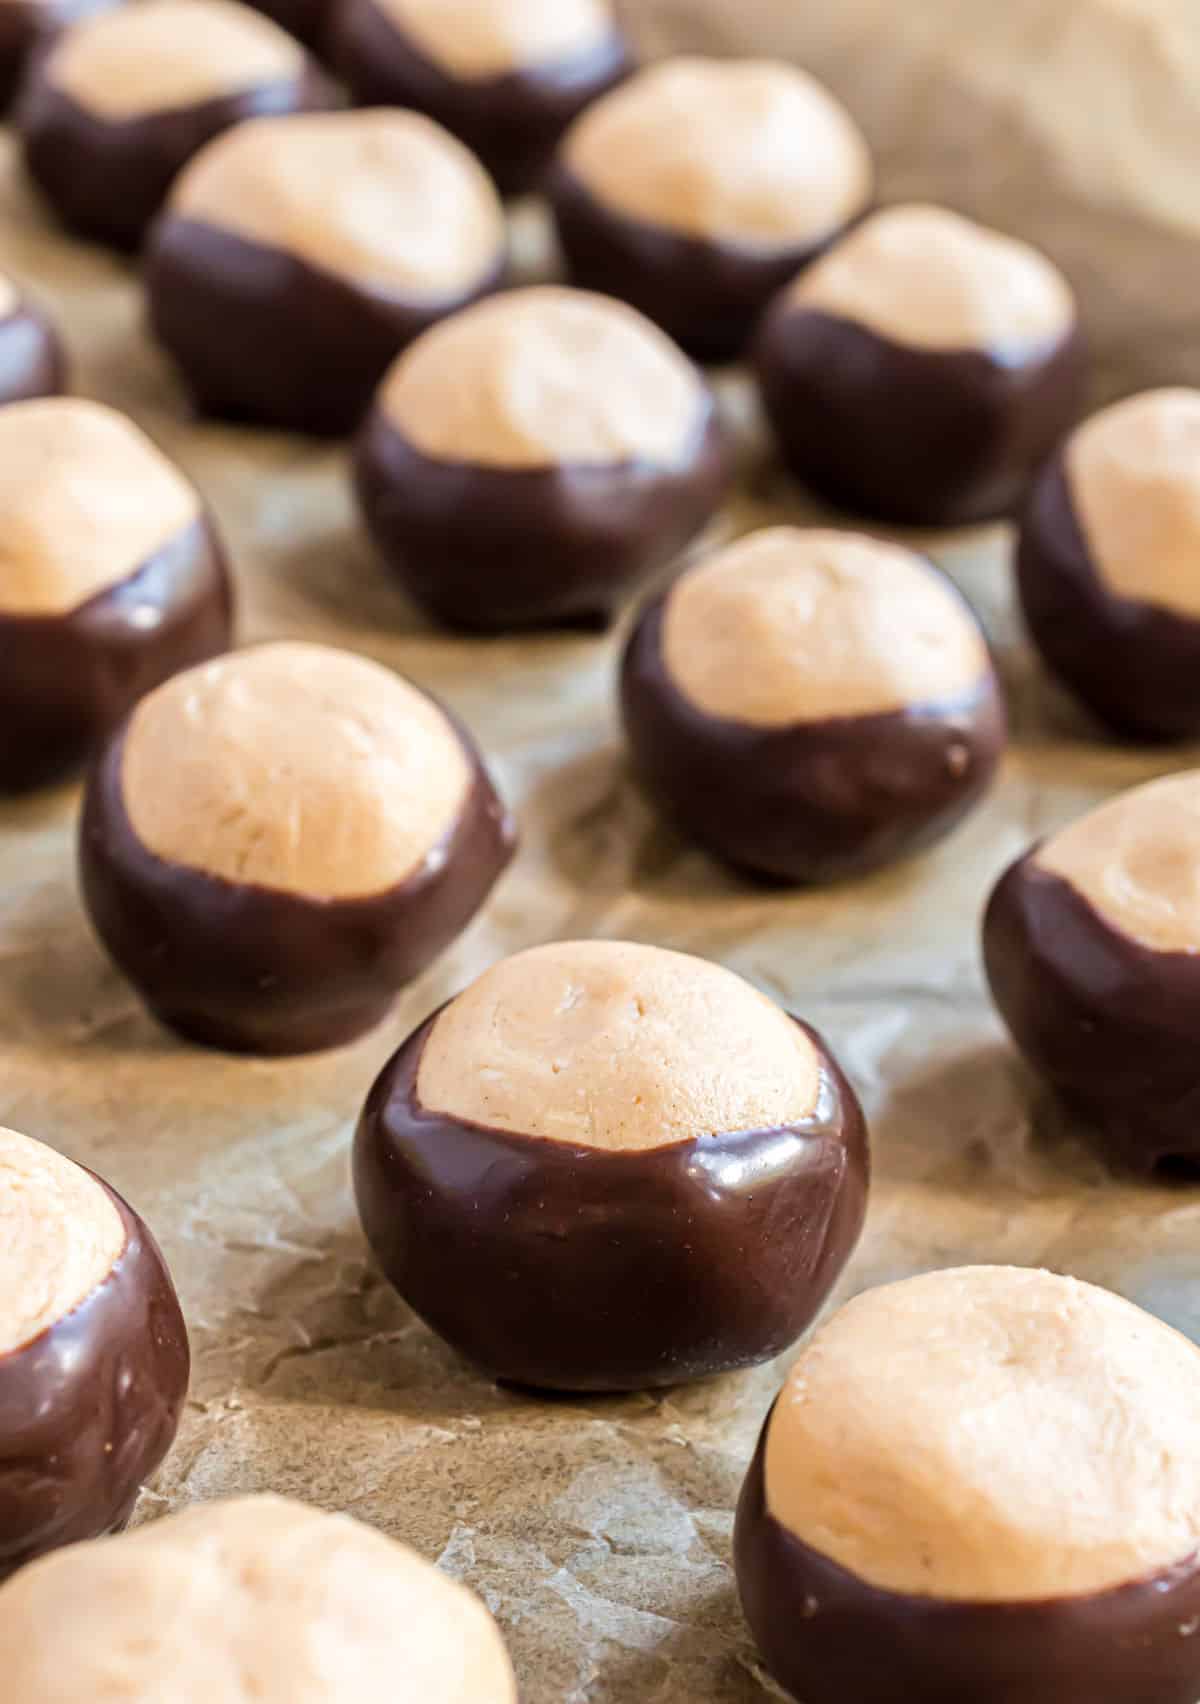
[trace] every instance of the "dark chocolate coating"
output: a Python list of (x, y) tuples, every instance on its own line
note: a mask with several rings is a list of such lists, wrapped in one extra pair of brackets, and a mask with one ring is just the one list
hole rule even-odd
[(45, 313), (28, 301), (23, 299), (18, 301), (12, 312), (0, 319), (0, 406), (58, 394), (65, 390), (67, 382), (66, 358), (56, 330)]
[(634, 772), (649, 795), (689, 838), (734, 868), (786, 884), (825, 882), (868, 871), (915, 852), (946, 835), (986, 792), (1004, 749), (1007, 723), (1000, 685), (989, 667), (976, 688), (954, 701), (912, 705), (898, 711), (768, 728), (712, 717), (687, 698), (669, 674), (663, 655), (662, 633), (667, 592), (655, 597), (641, 614), (628, 642), (621, 672), (621, 705)]
[(959, 525), (1009, 514), (1022, 498), (1029, 481), (1076, 418), (1082, 402), (1085, 363), (1079, 330), (1016, 361), (988, 351), (941, 352), (897, 344), (850, 320), (798, 306), (785, 296), (768, 313), (755, 344), (754, 361), (766, 411), (786, 462), (797, 478), (839, 508), (892, 522), (919, 525)]
[(1010, 866), (991, 895), (983, 927), (985, 966), (995, 1002), (1024, 1058), (1086, 1122), (1089, 1139), (1115, 1164), (1147, 1173), (1164, 1164), (1200, 1165), (1200, 955), (1152, 950), (1112, 927), (1070, 883), (1033, 863), (1036, 848)]
[(483, 161), (506, 196), (538, 188), (563, 132), (586, 105), (621, 81), (632, 68), (626, 41), (616, 28), (602, 40), (566, 58), (484, 78), (463, 79), (435, 64), (373, 0), (343, 0), (333, 13), (331, 58), (360, 106), (403, 106), (426, 113), (463, 141)]
[(549, 189), (558, 234), (572, 284), (626, 300), (659, 325), (697, 359), (707, 362), (734, 361), (745, 351), (768, 303), (843, 232), (833, 229), (819, 240), (782, 249), (759, 249), (732, 241), (715, 241), (681, 233), (633, 218), (605, 204), (560, 162), (551, 174)]
[(0, 1578), (50, 1550), (121, 1529), (130, 1518), (141, 1484), (157, 1469), (174, 1440), (188, 1385), (190, 1356), (183, 1316), (163, 1258), (148, 1228), (116, 1193), (104, 1186), (120, 1212), (127, 1244), (107, 1277), (80, 1305), (21, 1348), (0, 1356)]
[(248, 0), (254, 8), (270, 18), (299, 40), (319, 57), (324, 57), (329, 45), (330, 20), (334, 9), (334, 0)]
[(467, 293), (434, 303), (378, 294), (280, 250), (168, 211), (152, 228), (147, 251), (146, 277), (152, 330), (174, 358), (199, 410), (209, 415), (317, 435), (341, 436), (356, 430), (379, 383), (397, 354), (432, 323), (492, 292), (502, 281), (504, 261)]
[[(0, 792), (23, 791), (59, 780), (80, 766), (140, 697), (183, 668), (205, 661), (229, 647), (232, 622), (232, 595), (223, 548), (209, 520), (200, 517), (129, 576), (64, 615), (16, 615), (0, 611), (0, 725), (6, 730), (0, 746)], [(152, 624), (140, 619), (148, 609), (156, 613)]]
[(1141, 740), (1173, 740), (1194, 737), (1200, 730), (1200, 620), (1150, 603), (1124, 597), (1110, 589), (1093, 562), (1072, 498), (1064, 460), (1061, 453), (1046, 467), (1034, 487), (1024, 514), (1017, 558), (1017, 583), (1024, 617), (1034, 643), (1050, 671), (1100, 719), (1118, 734)]
[(672, 559), (713, 515), (724, 493), (729, 471), (724, 436), (710, 399), (696, 427), (693, 443), (675, 468), (635, 460), (607, 465), (564, 464), (544, 469), (509, 469), (431, 458), (415, 447), (377, 406), (357, 442), (355, 488), (370, 532), (383, 557), (416, 601), (439, 621), (456, 628), (485, 632), (541, 627), (606, 625), (633, 585)]
[(436, 1013), (399, 1050), (376, 1081), (360, 1119), (353, 1153), (358, 1210), (368, 1240), (389, 1282), (432, 1329), (494, 1378), (530, 1387), (567, 1391), (627, 1390), (692, 1380), (764, 1361), (785, 1349), (811, 1323), (854, 1248), (864, 1219), (869, 1169), (866, 1127), (856, 1096), (818, 1036), (823, 1076), (818, 1105), (809, 1119), (782, 1130), (716, 1134), (644, 1152), (607, 1152), (486, 1128), (423, 1108), (417, 1096), (417, 1071)]
[(44, 57), (28, 78), (16, 115), (27, 169), (65, 226), (81, 237), (131, 252), (139, 248), (152, 221), (158, 214), (178, 173), (207, 142), (244, 119), (326, 109), (336, 104), (335, 91), (314, 65), (300, 75), (189, 106), (118, 121), (93, 113), (55, 85), (52, 75), (53, 57)]
[(231, 881), (158, 858), (138, 839), (126, 812), (121, 785), (125, 727), (115, 733), (89, 776), (84, 802), (79, 852), (82, 892), (94, 926), (109, 953), (162, 1023), (190, 1039), (228, 1051), (276, 1055), (305, 1053), (346, 1043), (383, 1021), (398, 993), (455, 939), (480, 907), (512, 855), (516, 833), (474, 747), (460, 731), (474, 774), (459, 818), (418, 870), (396, 886), (364, 898), (323, 900)]
[(739, 1502), (734, 1533), (735, 1568), (746, 1618), (773, 1678), (803, 1704), (1054, 1704), (1195, 1704), (1200, 1694), (1200, 1643), (1194, 1635), (1200, 1616), (1200, 1565), (1194, 1557), (1159, 1574), (1100, 1592), (1048, 1600), (998, 1603), (913, 1596), (875, 1587), (808, 1546), (771, 1515), (765, 1502), (765, 1427)]

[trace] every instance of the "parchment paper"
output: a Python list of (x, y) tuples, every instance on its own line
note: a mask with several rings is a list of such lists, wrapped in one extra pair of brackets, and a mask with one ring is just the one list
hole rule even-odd
[[(970, 1261), (1042, 1262), (1115, 1287), (1187, 1329), (1200, 1331), (1196, 1290), (1200, 1192), (1110, 1182), (1015, 1065), (982, 989), (977, 919), (992, 878), (1028, 841), (1107, 793), (1188, 759), (1105, 747), (1040, 681), (1015, 636), (1003, 529), (922, 540), (968, 591), (995, 639), (1014, 698), (1015, 745), (993, 798), (948, 844), (918, 862), (832, 892), (769, 896), (739, 885), (656, 824), (625, 778), (611, 699), (617, 637), (467, 642), (427, 630), (373, 560), (353, 522), (343, 450), (189, 423), (181, 394), (142, 331), (138, 289), (126, 265), (51, 234), (5, 151), (0, 153), (0, 257), (48, 301), (66, 329), (80, 390), (130, 410), (187, 468), (213, 504), (230, 542), (242, 592), (241, 637), (306, 636), (363, 650), (436, 689), (479, 735), (523, 824), (523, 852), (485, 913), (372, 1037), (349, 1049), (298, 1062), (247, 1062), (181, 1045), (154, 1025), (98, 949), (79, 906), (73, 864), (74, 789), (0, 808), (0, 1121), (46, 1139), (105, 1173), (143, 1212), (161, 1239), (184, 1299), (196, 1359), (192, 1396), (178, 1445), (138, 1518), (197, 1497), (270, 1488), (352, 1513), (406, 1539), (478, 1589), (500, 1618), (517, 1660), (524, 1704), (745, 1704), (769, 1694), (740, 1620), (728, 1555), (732, 1508), (756, 1433), (782, 1374), (778, 1366), (654, 1396), (544, 1403), (495, 1390), (414, 1320), (368, 1265), (348, 1191), (347, 1148), (357, 1111), (377, 1068), (416, 1022), (499, 954), (551, 937), (612, 934), (716, 956), (820, 1027), (837, 1049), (870, 1112), (877, 1168), (867, 1233), (838, 1294), (927, 1267)], [(721, 392), (745, 439), (742, 491), (719, 530), (814, 514), (766, 457), (745, 383), (733, 375)], [(535, 217), (522, 214), (522, 247), (534, 267), (542, 246)]]

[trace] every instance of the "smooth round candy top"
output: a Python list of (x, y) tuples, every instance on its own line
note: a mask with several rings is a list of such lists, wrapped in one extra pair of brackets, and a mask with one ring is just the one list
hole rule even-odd
[(608, 0), (375, 0), (383, 12), (426, 57), (442, 69), (464, 80), (483, 80), (547, 66), (579, 56), (609, 39), (615, 27), (614, 9)]
[(379, 395), (383, 412), (410, 442), (430, 457), (512, 469), (542, 468), (565, 464), (609, 465), (633, 460), (670, 465), (681, 462), (693, 446), (708, 394), (697, 371), (667, 337), (634, 309), (609, 298), (565, 288), (542, 287), (502, 293), (456, 314), (427, 331), (394, 365)]
[[(474, 1595), (404, 1546), (344, 1515), (328, 1515), (276, 1497), (259, 1496), (198, 1505), (125, 1536), (69, 1547), (22, 1570), (0, 1592), (0, 1658), (10, 1696), (21, 1704), (121, 1704), (152, 1699), (155, 1704), (444, 1704), (516, 1704), (515, 1683), (499, 1630)], [(70, 1638), (63, 1638), (65, 1605), (70, 1605)]]
[(631, 218), (689, 236), (767, 251), (822, 242), (863, 209), (872, 193), (873, 170), (865, 141), (848, 114), (820, 84), (795, 67), (769, 61), (735, 61), (677, 58), (648, 67), (591, 106), (569, 129), (561, 158), (573, 177), (606, 206)]
[(444, 712), (417, 688), (367, 658), (314, 644), (274, 643), (231, 654), (176, 676), (141, 700), (125, 734), (121, 776), (124, 807), (135, 835), (148, 850), (165, 861), (229, 881), (324, 900), (371, 897), (402, 883), (424, 865), (458, 821), (474, 777), (460, 738)]
[(1034, 853), (1033, 864), (1067, 882), (1113, 928), (1155, 952), (1200, 952), (1200, 769), (1172, 775), (1122, 793), (1048, 838)]
[(506, 240), (502, 206), (490, 179), (471, 153), (436, 123), (413, 111), (381, 110), (290, 115), (244, 122), (202, 148), (177, 179), (168, 204), (170, 215), (200, 222), (294, 257), (367, 289), (417, 302), (447, 299), (481, 286), (501, 264)]
[(734, 973), (708, 961), (658, 948), (614, 941), (581, 941), (539, 946), (499, 962), (445, 1008), (427, 1036), (418, 1070), (416, 1095), (425, 1108), (466, 1122), (584, 1148), (637, 1152), (716, 1134), (779, 1128), (808, 1119), (817, 1107), (822, 1081), (820, 1058), (812, 1040), (785, 1012)]
[(839, 717), (872, 715), (954, 700), (977, 688), (991, 668), (986, 642), (966, 604), (927, 560), (901, 547), (843, 531), (778, 527), (748, 535), (682, 574), (666, 596), (662, 633), (663, 659), (671, 680), (690, 702), (712, 717), (764, 727), (795, 725)]
[(1190, 1341), (1120, 1297), (1076, 1280), (1024, 1268), (980, 1267), (934, 1273), (866, 1292), (842, 1308), (802, 1352), (774, 1409), (766, 1441), (765, 1484), (768, 1512), (799, 1540), (873, 1586), (894, 1592), (962, 1601), (1025, 1602), (1099, 1592), (1154, 1575), (1194, 1556), (1200, 1543), (1200, 1353)]
[(25, 1346), (78, 1307), (109, 1275), (125, 1248), (126, 1230), (112, 1197), (89, 1173), (43, 1144), (7, 1128), (0, 1128), (0, 1357)]
[(1064, 456), (1070, 493), (1094, 566), (1110, 590), (1118, 596), (1153, 604), (1192, 619), (1200, 619), (1200, 391), (1178, 388), (1157, 390), (1129, 398), (1092, 416), (1069, 438)]
[(116, 122), (185, 109), (266, 86), (297, 80), (303, 74), (307, 60), (297, 41), (261, 14), (232, 0), (141, 0), (141, 4), (117, 7), (86, 19), (66, 31), (43, 63), (41, 78), (95, 116)]
[(0, 409), (0, 510), (5, 522), (0, 546), (0, 612), (18, 617), (64, 615), (130, 576), (198, 519), (201, 510), (195, 489), (131, 420), (104, 405), (79, 399), (55, 397), (19, 403)]
[(793, 308), (822, 312), (858, 325), (895, 344), (936, 352), (982, 351), (996, 357), (1020, 358), (1055, 345), (1071, 331), (1077, 317), (1071, 287), (1051, 261), (1030, 245), (995, 232), (940, 207), (915, 204), (886, 209), (867, 218), (790, 286), (784, 300)]

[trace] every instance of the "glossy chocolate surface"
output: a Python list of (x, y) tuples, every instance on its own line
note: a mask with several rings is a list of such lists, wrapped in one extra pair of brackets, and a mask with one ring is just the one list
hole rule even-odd
[(867, 871), (924, 848), (949, 832), (982, 796), (992, 779), (1006, 742), (1006, 717), (999, 683), (989, 669), (975, 690), (957, 700), (871, 715), (842, 717), (792, 726), (764, 727), (713, 717), (692, 703), (671, 678), (662, 653), (665, 593), (653, 599), (641, 615), (626, 647), (621, 676), (621, 709), (635, 773), (645, 790), (687, 837), (744, 873), (788, 883), (824, 882)]
[(0, 319), (0, 406), (8, 404), (63, 393), (67, 384), (67, 363), (60, 339), (52, 323), (42, 311), (27, 301), (21, 299), (12, 312)]
[(465, 630), (492, 631), (537, 627), (606, 625), (633, 584), (669, 562), (707, 522), (721, 501), (728, 475), (724, 436), (711, 403), (707, 404), (690, 451), (678, 468), (629, 461), (607, 466), (562, 465), (546, 469), (508, 469), (433, 459), (417, 449), (379, 408), (370, 416), (357, 446), (355, 474), (360, 504), (379, 551), (417, 602), (442, 623)]
[(119, 1196), (105, 1186), (120, 1214), (128, 1240), (110, 1274), (81, 1304), (26, 1345), (0, 1357), (0, 1578), (49, 1550), (117, 1530), (128, 1521), (143, 1481), (156, 1470), (173, 1442), (188, 1385), (190, 1357), (184, 1321), (165, 1263), (149, 1229)]
[(27, 168), (63, 223), (79, 236), (126, 250), (137, 250), (165, 200), (174, 178), (200, 148), (226, 129), (245, 119), (329, 108), (337, 103), (332, 87), (314, 66), (303, 74), (198, 104), (121, 121), (94, 115), (53, 83), (48, 59), (33, 73), (26, 86), (16, 115)]
[(1147, 1173), (1162, 1165), (1200, 1167), (1200, 956), (1151, 949), (1111, 926), (1066, 880), (1035, 865), (1032, 851), (1011, 866), (994, 890), (986, 912), (983, 936), (985, 962), (993, 997), (1021, 1053), (1086, 1122), (1086, 1134), (1113, 1163)]
[(766, 1360), (792, 1343), (813, 1319), (858, 1240), (865, 1210), (869, 1167), (866, 1128), (855, 1094), (816, 1035), (823, 1068), (819, 1104), (809, 1120), (780, 1130), (709, 1136), (648, 1151), (614, 1153), (483, 1127), (423, 1108), (417, 1096), (417, 1071), (436, 1013), (399, 1050), (374, 1084), (359, 1123), (354, 1152), (355, 1190), (365, 1234), (387, 1278), (430, 1327), (494, 1378), (530, 1387), (567, 1391), (627, 1390), (693, 1380)]
[(1061, 455), (1048, 465), (1034, 487), (1024, 514), (1017, 558), (1017, 583), (1026, 624), (1040, 655), (1052, 673), (1102, 721), (1119, 734), (1141, 740), (1171, 740), (1191, 737), (1200, 731), (1200, 621), (1159, 606), (1121, 596), (1107, 586), (1092, 559), (1072, 499)]
[(1195, 1704), (1200, 1692), (1200, 1563), (1195, 1558), (1160, 1574), (1099, 1593), (1030, 1602), (974, 1602), (915, 1597), (874, 1587), (803, 1543), (768, 1512), (765, 1495), (765, 1427), (739, 1501), (734, 1534), (735, 1567), (745, 1615), (772, 1676), (802, 1704), (1117, 1704)]
[(0, 721), (7, 732), (0, 750), (0, 791), (21, 791), (59, 780), (83, 763), (97, 745), (144, 694), (181, 669), (208, 659), (229, 647), (232, 622), (232, 595), (222, 546), (208, 520), (200, 518), (132, 574), (65, 614), (27, 616), (0, 612)]
[(381, 1022), (401, 989), (450, 944), (479, 909), (512, 855), (516, 832), (473, 746), (463, 736), (474, 779), (457, 822), (416, 873), (377, 895), (347, 900), (322, 900), (230, 881), (157, 858), (137, 837), (125, 810), (121, 780), (125, 729), (116, 732), (89, 777), (81, 825), (80, 870), (83, 893), (94, 927), (111, 955), (161, 1022), (190, 1039), (235, 1053), (298, 1054), (346, 1043)]
[(842, 233), (833, 230), (820, 242), (769, 250), (691, 236), (627, 216), (602, 202), (561, 164), (552, 172), (549, 187), (556, 225), (572, 284), (628, 301), (665, 330), (692, 356), (706, 362), (733, 361), (743, 354), (769, 302)]
[(1009, 514), (1022, 498), (1031, 478), (1075, 419), (1081, 406), (1085, 363), (1078, 331), (1018, 362), (982, 351), (941, 352), (899, 345), (850, 320), (798, 306), (785, 298), (769, 311), (756, 343), (754, 361), (767, 414), (788, 466), (798, 479), (839, 508), (893, 522), (921, 525), (958, 525)]
[(421, 111), (442, 124), (477, 154), (505, 194), (521, 193), (539, 186), (562, 133), (585, 106), (618, 83), (632, 68), (626, 44), (616, 29), (607, 38), (567, 58), (487, 78), (461, 79), (437, 66), (372, 0), (343, 0), (333, 15), (332, 59), (360, 106), (401, 106)]
[(176, 361), (199, 410), (205, 414), (317, 435), (340, 436), (358, 427), (388, 366), (405, 346), (436, 321), (491, 292), (501, 283), (501, 268), (468, 293), (434, 303), (377, 294), (278, 249), (262, 245), (207, 224), (167, 213), (154, 226), (148, 244), (146, 274), (152, 330)]

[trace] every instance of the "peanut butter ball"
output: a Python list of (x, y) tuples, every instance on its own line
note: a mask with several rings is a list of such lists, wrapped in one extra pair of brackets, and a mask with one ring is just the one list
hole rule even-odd
[(495, 1378), (522, 1385), (570, 1391), (624, 1390), (691, 1380), (766, 1360), (792, 1342), (816, 1314), (854, 1247), (863, 1221), (868, 1171), (866, 1128), (856, 1097), (820, 1038), (732, 972), (688, 955), (620, 941), (581, 941), (535, 947), (499, 963), (417, 1029), (377, 1079), (359, 1123), (354, 1160), (356, 1195), (365, 1232), (385, 1275), (426, 1323)]
[(1154, 391), (1131, 397), (1092, 416), (1067, 439), (1039, 477), (1024, 514), (1018, 556), (1018, 585), (1026, 623), (1039, 652), (1053, 674), (1104, 724), (1123, 736), (1149, 740), (1187, 739), (1200, 731), (1200, 392), (1181, 388)]
[(573, 282), (625, 299), (646, 313), (701, 360), (731, 360), (742, 352), (769, 300), (867, 208), (873, 192), (873, 169), (866, 143), (848, 113), (808, 74), (782, 62), (688, 57), (651, 65), (585, 111), (564, 138), (550, 186), (557, 224)]
[(212, 138), (245, 119), (327, 107), (333, 103), (333, 90), (292, 36), (237, 0), (145, 0), (103, 12), (72, 27), (35, 64), (21, 100), (19, 126), (27, 168), (65, 225), (78, 235), (125, 249), (137, 249), (181, 168)]
[(984, 951), (993, 996), (1022, 1054), (1082, 1118), (1084, 1132), (1114, 1163), (1147, 1172), (1166, 1165), (1193, 1170), (1200, 1161), (1200, 1130), (1194, 1113), (1200, 1094), (1200, 1068), (1192, 1041), (1200, 1004), (1200, 773), (1194, 769), (1124, 792), (1032, 847), (1009, 868), (992, 893), (984, 923)]
[(1032, 1270), (980, 1267), (930, 1274), (863, 1293), (837, 1313), (803, 1350), (768, 1419), (740, 1501), (735, 1530), (735, 1563), (747, 1618), (775, 1680), (804, 1704), (949, 1704), (953, 1701), (1118, 1704), (1190, 1704), (1200, 1685), (1200, 1650), (1193, 1635), (1200, 1609), (1200, 1353), (1192, 1343), (1125, 1300), (1077, 1280)]
[(148, 245), (147, 274), (151, 323), (203, 413), (308, 433), (340, 435), (357, 427), (382, 376), (397, 354), (430, 325), (497, 287), (507, 264), (507, 238), (501, 203), (483, 167), (454, 137), (420, 113), (384, 110), (305, 114), (245, 122), (203, 148), (177, 179)]
[(187, 1037), (236, 1051), (294, 1054), (351, 1040), (384, 1018), (399, 991), (453, 940), (477, 911), (512, 854), (514, 831), (472, 741), (449, 715), (413, 685), (366, 658), (319, 645), (279, 642), (245, 650), (181, 675), (147, 698), (112, 736), (90, 778), (80, 833), (84, 897), (103, 943), (158, 1017)]
[[(480, 1600), (411, 1550), (345, 1515), (328, 1515), (278, 1497), (261, 1495), (192, 1506), (119, 1539), (76, 1546), (24, 1572), (0, 1593), (0, 1657), (15, 1704), (58, 1704), (67, 1698), (98, 1704), (225, 1704), (248, 1699), (270, 1704), (516, 1704), (516, 1685), (501, 1635)], [(69, 1605), (71, 1638), (63, 1639), (64, 1605)]]
[(756, 339), (755, 362), (766, 410), (787, 465), (821, 497), (849, 511), (909, 525), (958, 525), (1010, 513), (1023, 497), (1030, 480), (1075, 418), (1082, 399), (1083, 353), (1074, 296), (1059, 270), (1040, 251), (941, 208), (919, 204), (890, 207), (864, 220), (778, 296)]
[(782, 882), (820, 882), (864, 872), (925, 847), (949, 832), (987, 789), (1005, 745), (1006, 721), (1001, 692), (979, 624), (956, 588), (928, 560), (898, 546), (842, 531), (777, 527), (749, 535), (689, 567), (643, 610), (626, 648), (621, 687), (623, 719), (635, 771), (649, 795), (688, 837), (743, 872)]
[[(183, 1319), (164, 1261), (146, 1225), (106, 1183), (38, 1141), (8, 1129), (0, 1129), (0, 1578), (50, 1550), (119, 1529), (129, 1518), (143, 1481), (156, 1470), (174, 1439), (188, 1384), (189, 1354)], [(1, 1657), (8, 1697), (26, 1703), (19, 1686), (13, 1693), (11, 1665)]]
[(222, 651), (230, 640), (232, 599), (223, 545), (196, 489), (130, 420), (101, 404), (70, 398), (48, 398), (0, 407), (0, 523), (5, 535), (5, 567), (0, 579), (0, 716), (8, 732), (0, 752), (0, 792), (19, 791), (60, 779), (79, 766), (141, 696), (178, 670)]
[(714, 512), (725, 489), (727, 456), (712, 394), (697, 370), (662, 332), (626, 305), (583, 291), (545, 287), (504, 292), (436, 326), (401, 356), (386, 378), (358, 443), (355, 478), (362, 510), (380, 551), (413, 596), (438, 619), (462, 629), (503, 630), (542, 626), (607, 624), (632, 586), (674, 556)]
[(342, 0), (332, 13), (331, 56), (359, 103), (400, 106), (424, 112), (455, 134), (478, 155), (507, 195), (538, 188), (560, 136), (577, 114), (628, 72), (630, 55), (613, 0)]

